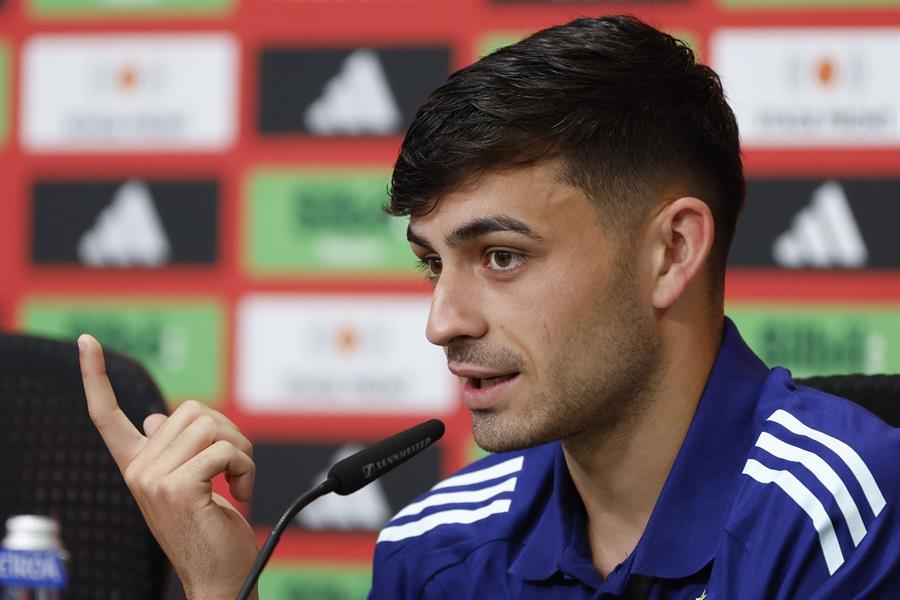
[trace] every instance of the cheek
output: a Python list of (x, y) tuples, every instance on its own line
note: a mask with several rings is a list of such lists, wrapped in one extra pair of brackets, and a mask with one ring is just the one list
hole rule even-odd
[(576, 368), (586, 361), (592, 365), (599, 356), (607, 355), (607, 359), (614, 359), (608, 352), (615, 352), (617, 340), (627, 334), (631, 320), (630, 315), (636, 301), (626, 280), (606, 274), (602, 276), (595, 274), (593, 278), (585, 277), (569, 284), (555, 283), (551, 299), (540, 308), (540, 320), (545, 352), (550, 356), (550, 360), (556, 360), (558, 369)]
[(596, 324), (598, 291), (592, 286), (585, 286), (585, 280), (549, 275), (537, 278), (528, 285), (514, 285), (504, 292), (503, 297), (490, 303), (501, 308), (494, 316), (494, 328), (500, 333), (502, 338), (515, 346), (531, 364), (536, 365), (540, 371), (559, 356), (569, 354), (573, 348), (584, 346), (584, 336), (592, 336), (592, 331)]

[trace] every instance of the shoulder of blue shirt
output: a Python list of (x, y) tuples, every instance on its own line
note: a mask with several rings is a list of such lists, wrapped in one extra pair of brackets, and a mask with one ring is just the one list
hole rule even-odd
[[(896, 537), (900, 491), (900, 432), (863, 408), (847, 400), (795, 384), (786, 369), (775, 368), (765, 380), (756, 413), (754, 442), (745, 462), (735, 500), (725, 525), (727, 543), (719, 558), (728, 564), (720, 572), (742, 582), (740, 592), (746, 595), (749, 586), (758, 585), (754, 592), (766, 597), (855, 597), (867, 585), (900, 585), (900, 541)], [(752, 582), (735, 574), (740, 570), (761, 575)]]
[(420, 589), (433, 574), (463, 561), (472, 552), (494, 541), (516, 538), (516, 529), (523, 520), (523, 512), (533, 511), (540, 503), (535, 496), (541, 489), (545, 495), (550, 491), (557, 442), (515, 452), (491, 454), (471, 464), (439, 483), (395, 515), (381, 531), (376, 548), (374, 589), (379, 585), (379, 565), (390, 564), (390, 585), (412, 585)]
[[(755, 415), (756, 443), (748, 454), (743, 472), (734, 472), (742, 480), (723, 532), (742, 556), (728, 556), (737, 569), (767, 567), (794, 574), (782, 582), (797, 589), (815, 589), (827, 583), (833, 573), (859, 556), (888, 552), (894, 557), (889, 562), (880, 557), (881, 571), (888, 562), (900, 571), (900, 543), (886, 534), (898, 527), (897, 499), (900, 494), (900, 431), (850, 401), (794, 384), (787, 370), (776, 368), (766, 378)], [(392, 518), (379, 535), (375, 560), (375, 588), (381, 571), (390, 568), (391, 586), (411, 586), (419, 591), (434, 574), (464, 561), (467, 555), (494, 541), (527, 538), (525, 531), (552, 491), (553, 466), (558, 442), (521, 451), (491, 455), (468, 466), (437, 485)], [(822, 544), (821, 525), (808, 513), (809, 497), (816, 498), (834, 525), (830, 552)], [(856, 506), (867, 533), (860, 539), (859, 520), (854, 524), (847, 523), (847, 497), (839, 504), (831, 492), (835, 474)], [(813, 574), (798, 582), (799, 572)], [(799, 493), (795, 480), (809, 491)], [(789, 564), (791, 555), (804, 564)], [(834, 551), (835, 543), (842, 550), (838, 559)], [(862, 474), (861, 463), (871, 476)], [(871, 479), (879, 491), (873, 494)], [(815, 556), (819, 565), (809, 566)], [(794, 498), (784, 489), (793, 488)]]

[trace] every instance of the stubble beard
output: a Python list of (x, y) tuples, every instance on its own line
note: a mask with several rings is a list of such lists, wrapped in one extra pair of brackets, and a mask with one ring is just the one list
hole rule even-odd
[(503, 452), (527, 448), (558, 440), (582, 446), (599, 443), (627, 427), (648, 409), (651, 395), (661, 367), (661, 350), (651, 314), (643, 313), (638, 303), (637, 280), (627, 265), (619, 265), (605, 297), (598, 300), (592, 312), (591, 322), (575, 324), (568, 352), (555, 357), (548, 370), (552, 375), (548, 382), (536, 390), (524, 390), (528, 397), (518, 399), (517, 404), (524, 408), (519, 414), (509, 414), (505, 411), (474, 411), (472, 415), (474, 440), (483, 449), (490, 452)]

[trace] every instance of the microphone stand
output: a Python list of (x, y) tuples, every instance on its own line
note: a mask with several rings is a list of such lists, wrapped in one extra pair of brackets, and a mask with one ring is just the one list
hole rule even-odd
[(444, 424), (438, 420), (432, 419), (387, 438), (340, 461), (331, 467), (325, 480), (316, 487), (299, 497), (282, 516), (267, 539), (237, 596), (237, 600), (246, 600), (256, 584), (262, 570), (268, 561), (281, 535), (299, 511), (314, 500), (330, 492), (346, 495), (353, 493), (416, 455), (441, 438), (444, 432)]
[(338, 480), (334, 478), (328, 478), (317, 486), (297, 498), (279, 520), (268, 537), (235, 600), (246, 600), (256, 584), (261, 573), (268, 561), (283, 532), (300, 510), (318, 498), (336, 490), (339, 484)]

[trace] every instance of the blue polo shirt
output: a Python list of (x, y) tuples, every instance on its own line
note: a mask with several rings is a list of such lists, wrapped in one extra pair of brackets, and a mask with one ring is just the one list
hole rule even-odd
[(745, 346), (732, 322), (726, 320), (723, 342), (694, 417), (645, 530), (634, 551), (605, 578), (594, 568), (586, 535), (586, 512), (570, 477), (558, 441), (522, 451), (494, 455), (477, 462), (444, 481), (395, 516), (382, 530), (376, 548), (371, 599), (427, 598), (544, 599), (627, 598), (709, 600), (900, 598), (900, 533), (897, 510), (900, 491), (900, 432), (849, 401), (795, 385), (786, 369), (769, 369)]

